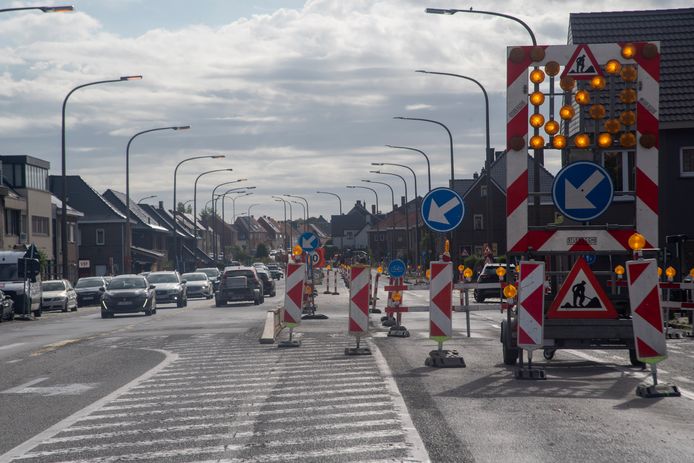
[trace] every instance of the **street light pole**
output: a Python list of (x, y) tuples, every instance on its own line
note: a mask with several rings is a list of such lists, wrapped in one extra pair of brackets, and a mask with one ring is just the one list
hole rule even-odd
[(392, 187), (388, 183), (370, 180), (368, 179), (361, 179), (362, 182), (378, 184), (388, 187), (391, 193), (392, 201), (392, 207), (393, 213), (391, 223), (391, 257), (393, 260), (396, 256), (395, 255), (395, 213), (394, 215), (395, 207), (395, 200), (394, 191)]
[(290, 222), (292, 219), (292, 208), (291, 203), (281, 197), (277, 196), (271, 196), (277, 200), (282, 201), (285, 207), (285, 221), (284, 226), (285, 237), (288, 237), (287, 246), (285, 249), (291, 248), (292, 238), (292, 227), (290, 223), (289, 227), (289, 235), (287, 235), (287, 229), (286, 208), (287, 204), (290, 209)]
[(71, 89), (64, 99), (62, 106), (61, 141), (61, 169), (62, 185), (61, 212), (62, 216), (61, 229), (62, 274), (64, 278), (69, 279), (69, 273), (67, 243), (67, 201), (68, 197), (67, 190), (66, 161), (66, 107), (69, 97), (76, 91), (83, 88), (96, 85), (142, 79), (142, 75), (133, 75), (131, 76), (123, 76), (118, 79), (105, 80), (92, 82), (80, 85)]
[[(221, 196), (222, 202), (222, 215), (221, 219), (222, 223), (222, 229), (221, 233), (220, 242), (222, 249), (222, 259), (225, 264), (226, 262), (226, 249), (224, 245), (226, 223), (225, 220), (225, 202), (227, 195), (233, 193), (242, 195), (231, 199), (235, 205), (235, 201), (238, 197), (247, 196), (252, 194), (245, 191), (248, 188), (233, 188), (220, 195), (217, 196), (217, 202)], [(251, 188), (256, 188), (254, 187), (248, 187)]]
[(341, 198), (338, 194), (330, 192), (318, 191), (315, 192), (318, 194), (326, 194), (331, 195), (337, 198), (339, 202), (339, 211), (340, 215), (343, 215), (342, 202)]
[(452, 15), (458, 13), (467, 13), (484, 14), (496, 16), (501, 17), (512, 20), (522, 25), (526, 30), (529, 33), (533, 46), (537, 46), (537, 42), (534, 34), (530, 27), (524, 22), (518, 18), (510, 15), (496, 12), (478, 10), (468, 9), (470, 10), (450, 9), (426, 8), (425, 12), (431, 14), (441, 14)]
[(399, 178), (403, 181), (405, 193), (405, 202), (404, 206), (405, 210), (405, 230), (407, 251), (406, 252), (406, 258), (409, 264), (409, 253), (411, 249), (409, 223), (408, 193), (407, 187), (407, 183), (404, 177), (398, 174), (387, 172), (383, 172), (379, 170), (377, 171), (370, 171), (370, 173), (385, 175), (395, 176)]
[(142, 198), (137, 201), (137, 204), (141, 204), (144, 201), (148, 199), (150, 199), (158, 197), (157, 195), (150, 195)]
[(217, 185), (213, 188), (211, 197), (212, 207), (212, 215), (211, 219), (212, 229), (212, 233), (214, 261), (217, 262), (218, 253), (217, 242), (216, 224), (217, 220), (217, 210), (215, 198), (217, 189), (225, 185), (236, 183), (245, 179), (239, 179), (237, 180), (224, 182)]
[(277, 202), (282, 202), (283, 204), (284, 218), (284, 237), (282, 245), (286, 249), (285, 245), (287, 244), (287, 212), (286, 201), (280, 198), (278, 198), (274, 196), (272, 196), (275, 200)]
[(380, 213), (379, 212), (379, 203), (378, 194), (376, 190), (372, 188), (368, 187), (361, 186), (355, 185), (348, 185), (345, 187), (352, 189), (360, 188), (361, 189), (366, 189), (371, 191), (374, 193), (376, 202), (375, 201), (376, 209), (376, 214)]
[(294, 195), (285, 194), (284, 196), (296, 198), (300, 199), (304, 201), (306, 205), (305, 212), (306, 219), (305, 226), (305, 231), (309, 231), (309, 226), (308, 222), (309, 218), (309, 204), (306, 198)]
[(190, 161), (200, 159), (217, 159), (224, 158), (224, 155), (205, 155), (201, 156), (196, 156), (184, 159), (177, 164), (174, 170), (173, 187), (173, 208), (172, 212), (173, 222), (173, 248), (175, 263), (175, 270), (179, 270), (179, 258), (177, 238), (177, 221), (176, 217), (177, 211), (176, 195), (177, 169), (183, 164)]
[(194, 192), (193, 205), (194, 227), (194, 234), (196, 238), (196, 244), (197, 242), (197, 218), (198, 220), (197, 213), (197, 186), (199, 179), (203, 176), (211, 173), (228, 171), (230, 172), (234, 170), (231, 168), (227, 168), (225, 169), (215, 169), (203, 172), (197, 176), (194, 182)]
[(302, 208), (304, 219), (305, 223), (306, 221), (306, 209), (303, 203), (296, 201), (291, 201), (292, 203), (300, 205)]
[(126, 226), (125, 237), (125, 248), (124, 252), (125, 254), (124, 273), (132, 273), (132, 255), (131, 251), (132, 241), (132, 231), (130, 219), (131, 214), (130, 201), (130, 178), (129, 174), (130, 158), (130, 148), (134, 139), (139, 136), (147, 133), (166, 130), (174, 130), (174, 131), (190, 129), (190, 126), (172, 126), (168, 127), (163, 127), (146, 130), (137, 133), (130, 138), (127, 144), (126, 149), (126, 213), (125, 222)]
[(45, 13), (57, 13), (70, 12), (74, 11), (74, 6), (35, 6), (33, 7), (24, 7), (8, 8), (0, 9), (0, 13), (9, 12), (21, 11), (28, 10), (39, 10)]
[[(399, 164), (393, 163), (372, 163), (372, 165), (379, 166), (385, 166), (383, 165), (401, 167), (409, 170), (413, 175), (414, 180), (415, 200), (415, 214), (416, 228), (415, 232), (416, 246), (416, 250), (417, 256), (415, 261), (418, 265), (421, 264), (420, 250), (419, 221), (419, 208), (417, 180), (417, 177), (413, 169), (406, 165)], [(409, 230), (408, 232), (408, 238), (409, 236)]]
[(430, 160), (427, 154), (421, 150), (415, 148), (402, 146), (390, 145), (386, 145), (386, 147), (398, 149), (402, 149), (409, 150), (417, 152), (421, 154), (425, 157), (427, 164), (428, 189), (428, 191), (431, 191), (431, 171)]
[(450, 151), (451, 177), (450, 175), (451, 188), (453, 187), (454, 179), (454, 155), (453, 140), (451, 132), (447, 126), (441, 122), (429, 119), (417, 118), (405, 117), (397, 116), (393, 119), (406, 120), (417, 121), (421, 121), (433, 123), (438, 125), (445, 129), (449, 137)]

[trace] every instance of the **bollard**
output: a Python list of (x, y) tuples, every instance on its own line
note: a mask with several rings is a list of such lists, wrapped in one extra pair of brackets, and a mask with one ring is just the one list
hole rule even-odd
[(463, 368), (467, 365), (462, 357), (456, 350), (443, 350), (443, 342), (452, 338), (452, 314), (453, 268), (451, 262), (433, 261), (430, 264), (430, 306), (429, 310), (430, 316), (430, 338), (438, 342), (438, 349), (431, 351), (425, 361), (426, 366), (445, 368)]
[(300, 324), (301, 320), (304, 291), (306, 280), (305, 281), (306, 272), (304, 263), (289, 262), (287, 265), (287, 273), (285, 279), (285, 296), (283, 316), (283, 322), (289, 329), (289, 340), (278, 342), (278, 347), (299, 347), (301, 342), (293, 339), (293, 329)]
[(380, 275), (380, 272), (377, 272), (375, 276), (374, 289), (373, 288), (372, 302), (371, 307), (369, 311), (371, 313), (381, 313), (381, 310), (376, 308), (376, 304), (378, 299), (378, 287)]
[(353, 265), (350, 271), (350, 289), (348, 331), (349, 334), (356, 337), (356, 347), (351, 347), (345, 348), (345, 355), (371, 355), (371, 351), (369, 347), (360, 347), (361, 337), (368, 334), (369, 320), (369, 293), (370, 267), (359, 265)]
[(334, 273), (334, 290), (332, 293), (332, 295), (339, 295), (339, 291), (338, 293), (337, 288), (338, 273), (336, 270)]
[[(517, 312), (517, 336), (519, 351), (519, 366), (514, 372), (515, 379), (546, 379), (545, 370), (532, 367), (532, 355), (534, 350), (542, 349), (544, 344), (544, 294), (545, 266), (544, 262), (532, 261), (521, 261), (520, 266), (520, 273)], [(527, 367), (522, 363), (523, 350), (527, 351), (528, 359)]]

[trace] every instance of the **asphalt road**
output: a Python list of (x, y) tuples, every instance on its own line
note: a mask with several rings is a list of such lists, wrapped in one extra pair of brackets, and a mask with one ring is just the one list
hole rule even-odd
[[(683, 398), (639, 399), (633, 391), (647, 373), (630, 366), (626, 353), (618, 351), (560, 351), (552, 361), (534, 360), (547, 371), (547, 381), (518, 381), (502, 362), (498, 328), (502, 316), (494, 304), (474, 305), (471, 317), (472, 337), (466, 338), (464, 314), (454, 313), (455, 339), (444, 346), (461, 352), (468, 366), (461, 369), (436, 369), (423, 366), (429, 351), (437, 347), (428, 337), (428, 314), (404, 314), (410, 338), (388, 338), (377, 314), (372, 316), (372, 356), (344, 356), (344, 348), (355, 344), (346, 334), (348, 291), (340, 285), (340, 295), (318, 295), (318, 308), (329, 320), (305, 320), (295, 331), (303, 346), (291, 350), (258, 343), (266, 311), (281, 304), (284, 285), (280, 283), (277, 296), (258, 306), (242, 304), (216, 309), (210, 301), (190, 301), (188, 308), (161, 307), (157, 315), (101, 319), (95, 308), (80, 309), (77, 313), (51, 313), (36, 321), (0, 323), (0, 462), (231, 461), (531, 461), (692, 461), (694, 457), (694, 340), (669, 340), (670, 357), (660, 365), (661, 379), (677, 383), (683, 390)], [(427, 293), (405, 293), (405, 304), (426, 305)]]

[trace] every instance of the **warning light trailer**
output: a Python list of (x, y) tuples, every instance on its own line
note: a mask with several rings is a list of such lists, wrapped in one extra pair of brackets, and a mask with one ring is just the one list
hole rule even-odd
[[(543, 347), (545, 359), (551, 359), (557, 349), (627, 349), (632, 364), (641, 365), (636, 355), (628, 295), (604, 289), (613, 264), (622, 263), (632, 257), (628, 238), (637, 232), (645, 237), (647, 248), (658, 248), (658, 126), (660, 47), (658, 42), (613, 44), (509, 47), (507, 51), (507, 262), (535, 260), (544, 261), (552, 283), (552, 293), (545, 296)], [(538, 171), (547, 150), (560, 150), (563, 167), (557, 175), (551, 192), (539, 191), (539, 172), (528, 175), (528, 149), (533, 150)], [(634, 172), (633, 191), (616, 191), (611, 176), (601, 162), (606, 151), (631, 156), (629, 168)], [(513, 365), (523, 355), (518, 346), (516, 307), (511, 303), (500, 329), (504, 364)], [(540, 201), (550, 195), (558, 214), (553, 224), (541, 223)], [(625, 218), (626, 224), (614, 224), (616, 216)], [(611, 220), (602, 216), (614, 210)], [(529, 204), (534, 206), (530, 215)]]

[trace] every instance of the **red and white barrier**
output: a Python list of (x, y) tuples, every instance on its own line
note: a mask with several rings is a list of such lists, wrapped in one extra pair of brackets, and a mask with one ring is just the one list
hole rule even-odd
[(521, 261), (520, 266), (520, 276), (518, 298), (518, 316), (517, 331), (518, 346), (528, 351), (542, 348), (544, 339), (544, 294), (545, 266), (544, 262), (537, 262)]
[(354, 265), (351, 267), (349, 311), (349, 315), (348, 330), (349, 334), (358, 337), (368, 333), (369, 314), (369, 296), (370, 268), (365, 266), (358, 266)]
[(645, 363), (655, 364), (667, 358), (667, 349), (666, 342), (658, 283), (657, 264), (655, 258), (636, 261), (628, 261), (626, 265), (630, 304), (632, 314), (636, 353), (639, 360)]
[(451, 262), (431, 262), (430, 267), (430, 331), (430, 338), (440, 343), (444, 342), (452, 337), (452, 311), (453, 267)]
[(306, 277), (306, 264), (302, 263), (288, 262), (287, 268), (283, 317), (283, 321), (290, 329), (301, 323), (302, 307)]

